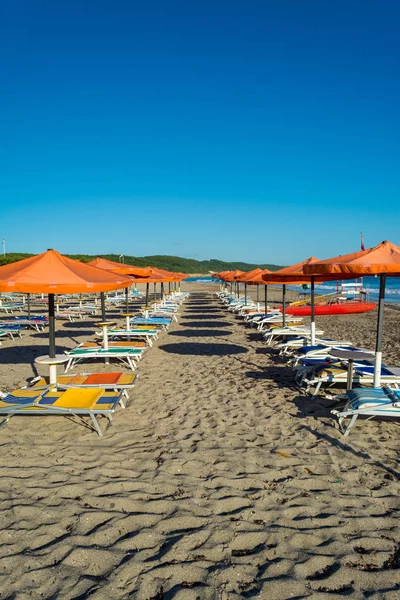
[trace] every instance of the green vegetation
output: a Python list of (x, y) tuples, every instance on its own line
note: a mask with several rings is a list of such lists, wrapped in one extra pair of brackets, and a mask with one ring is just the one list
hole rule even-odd
[[(249, 271), (257, 267), (269, 269), (273, 271), (281, 268), (281, 266), (268, 264), (250, 264), (243, 262), (226, 262), (216, 259), (202, 261), (174, 256), (158, 255), (138, 257), (124, 255), (124, 263), (142, 267), (149, 266), (156, 267), (170, 271), (174, 271), (186, 273), (207, 274), (210, 272), (217, 272), (238, 269), (244, 271)], [(34, 255), (33, 254), (19, 253), (8, 253), (5, 258), (0, 257), (0, 265), (8, 264)], [(67, 255), (71, 258), (85, 262), (89, 262), (97, 257), (83, 254)], [(118, 262), (119, 258), (117, 254), (102, 254), (101, 256), (106, 259)]]

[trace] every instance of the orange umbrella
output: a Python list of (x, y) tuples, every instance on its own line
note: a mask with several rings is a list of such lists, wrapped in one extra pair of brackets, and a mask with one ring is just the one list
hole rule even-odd
[(400, 247), (388, 241), (384, 241), (373, 248), (329, 259), (312, 264), (304, 266), (304, 273), (309, 276), (320, 276), (326, 279), (333, 276), (348, 279), (361, 276), (375, 275), (380, 274), (380, 285), (376, 345), (374, 376), (374, 387), (379, 387), (381, 375), (382, 355), (383, 315), (386, 279), (387, 274), (394, 276), (400, 276)]
[(257, 303), (258, 301), (258, 288), (259, 284), (264, 285), (264, 293), (265, 313), (267, 314), (268, 291), (268, 287), (266, 283), (263, 279), (263, 275), (272, 273), (269, 269), (264, 269), (259, 273), (251, 278), (247, 280), (247, 283), (251, 285), (257, 285)]
[(51, 249), (41, 254), (0, 267), (0, 292), (48, 293), (49, 315), (49, 358), (55, 358), (55, 331), (54, 294), (108, 291), (131, 286), (131, 280), (125, 276), (114, 274), (66, 257)]
[(106, 270), (108, 270), (118, 274), (133, 275), (142, 276), (146, 277), (150, 275), (152, 270), (150, 267), (137, 267), (137, 266), (120, 263), (99, 257), (86, 264)]
[(268, 274), (263, 275), (263, 280), (267, 283), (277, 283), (288, 284), (304, 282), (310, 283), (310, 277), (305, 276), (304, 273), (303, 268), (305, 265), (312, 264), (320, 260), (315, 257), (311, 256), (306, 260), (287, 267), (281, 269)]
[(237, 282), (240, 277), (246, 273), (240, 270), (236, 270), (234, 271), (228, 271), (224, 276), (225, 281), (230, 282)]
[(265, 285), (265, 282), (263, 278), (263, 275), (272, 273), (273, 272), (267, 269), (264, 269), (257, 275), (247, 280), (247, 283), (251, 285), (261, 285), (259, 284)]
[[(311, 256), (306, 260), (281, 269), (270, 274), (266, 274), (262, 276), (265, 283), (270, 284), (282, 283), (282, 323), (284, 327), (286, 323), (286, 304), (285, 300), (286, 296), (286, 284), (310, 283), (310, 278), (305, 276), (303, 270), (304, 265), (311, 264), (319, 260), (315, 257)], [(311, 344), (315, 344), (315, 329), (314, 306), (314, 286), (312, 281), (311, 285)]]
[[(143, 268), (108, 260), (101, 257), (98, 257), (86, 264), (115, 273), (134, 276), (149, 276), (152, 270), (148, 267)], [(101, 297), (102, 319), (105, 320), (105, 304), (104, 293), (102, 293)], [(126, 313), (129, 313), (129, 301), (128, 288), (126, 288)]]
[[(247, 283), (249, 283), (253, 278), (258, 276), (264, 272), (261, 268), (257, 268), (247, 272), (246, 272), (242, 275), (238, 277), (237, 281), (240, 282), (244, 283), (245, 287), (245, 305), (247, 305)], [(258, 301), (258, 286), (257, 288), (257, 303)]]

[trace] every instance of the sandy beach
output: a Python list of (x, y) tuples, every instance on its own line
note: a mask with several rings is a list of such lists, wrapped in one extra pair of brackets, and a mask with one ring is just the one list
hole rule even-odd
[[(119, 409), (102, 439), (73, 419), (62, 417), (14, 417), (0, 432), (1, 460), (0, 593), (1, 600), (67, 599), (203, 600), (337, 598), (397, 600), (400, 596), (399, 477), (398, 451), (399, 421), (359, 421), (348, 438), (343, 438), (330, 414), (333, 402), (322, 397), (314, 399), (301, 394), (293, 384), (292, 372), (241, 319), (226, 311), (215, 296), (216, 285), (182, 284), (192, 294), (181, 309), (179, 319), (146, 353), (138, 369), (139, 379), (125, 410)], [(1, 391), (9, 391), (37, 374), (33, 359), (48, 352), (48, 333), (26, 333), (20, 341), (4, 341), (0, 349)], [(356, 344), (374, 348), (376, 314), (318, 318), (318, 323), (328, 335), (350, 338)], [(93, 338), (95, 316), (75, 323), (57, 321), (57, 348), (59, 352)], [(385, 311), (384, 363), (400, 366), (400, 313), (388, 307)], [(80, 366), (80, 371), (101, 372), (111, 369), (98, 361)], [(280, 298), (279, 290), (269, 290), (271, 302)]]

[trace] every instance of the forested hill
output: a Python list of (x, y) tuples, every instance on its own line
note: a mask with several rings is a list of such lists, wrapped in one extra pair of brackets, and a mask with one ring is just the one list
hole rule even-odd
[[(278, 270), (282, 266), (269, 264), (251, 264), (243, 262), (227, 262), (216, 259), (202, 261), (198, 261), (194, 259), (163, 255), (158, 255), (139, 257), (125, 255), (123, 259), (126, 264), (130, 264), (138, 266), (152, 266), (171, 271), (183, 272), (189, 274), (193, 273), (198, 274), (207, 274), (211, 272), (215, 272), (238, 269), (244, 271), (248, 271), (257, 267), (270, 269), (271, 271)], [(0, 257), (0, 265), (8, 264), (34, 255), (33, 254), (19, 253), (8, 253), (5, 258)], [(75, 254), (66, 256), (84, 262), (92, 261), (96, 256), (81, 254)], [(102, 257), (113, 261), (118, 262), (120, 257), (116, 254), (101, 254)]]

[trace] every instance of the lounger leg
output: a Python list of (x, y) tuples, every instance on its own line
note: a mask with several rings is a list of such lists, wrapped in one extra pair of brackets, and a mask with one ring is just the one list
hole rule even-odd
[(7, 424), (13, 415), (9, 415), (8, 417), (3, 420), (0, 424), (0, 428), (1, 428)]
[(345, 430), (343, 434), (344, 436), (348, 436), (350, 432), (350, 431), (354, 424), (358, 416), (358, 414), (354, 414), (351, 418), (350, 422), (346, 430)]
[(95, 415), (91, 413), (92, 414), (90, 414), (93, 425), (99, 436), (103, 436), (103, 434), (100, 427)]
[(317, 385), (316, 386), (312, 395), (314, 396), (318, 395), (320, 389), (322, 384), (322, 381), (318, 381)]

